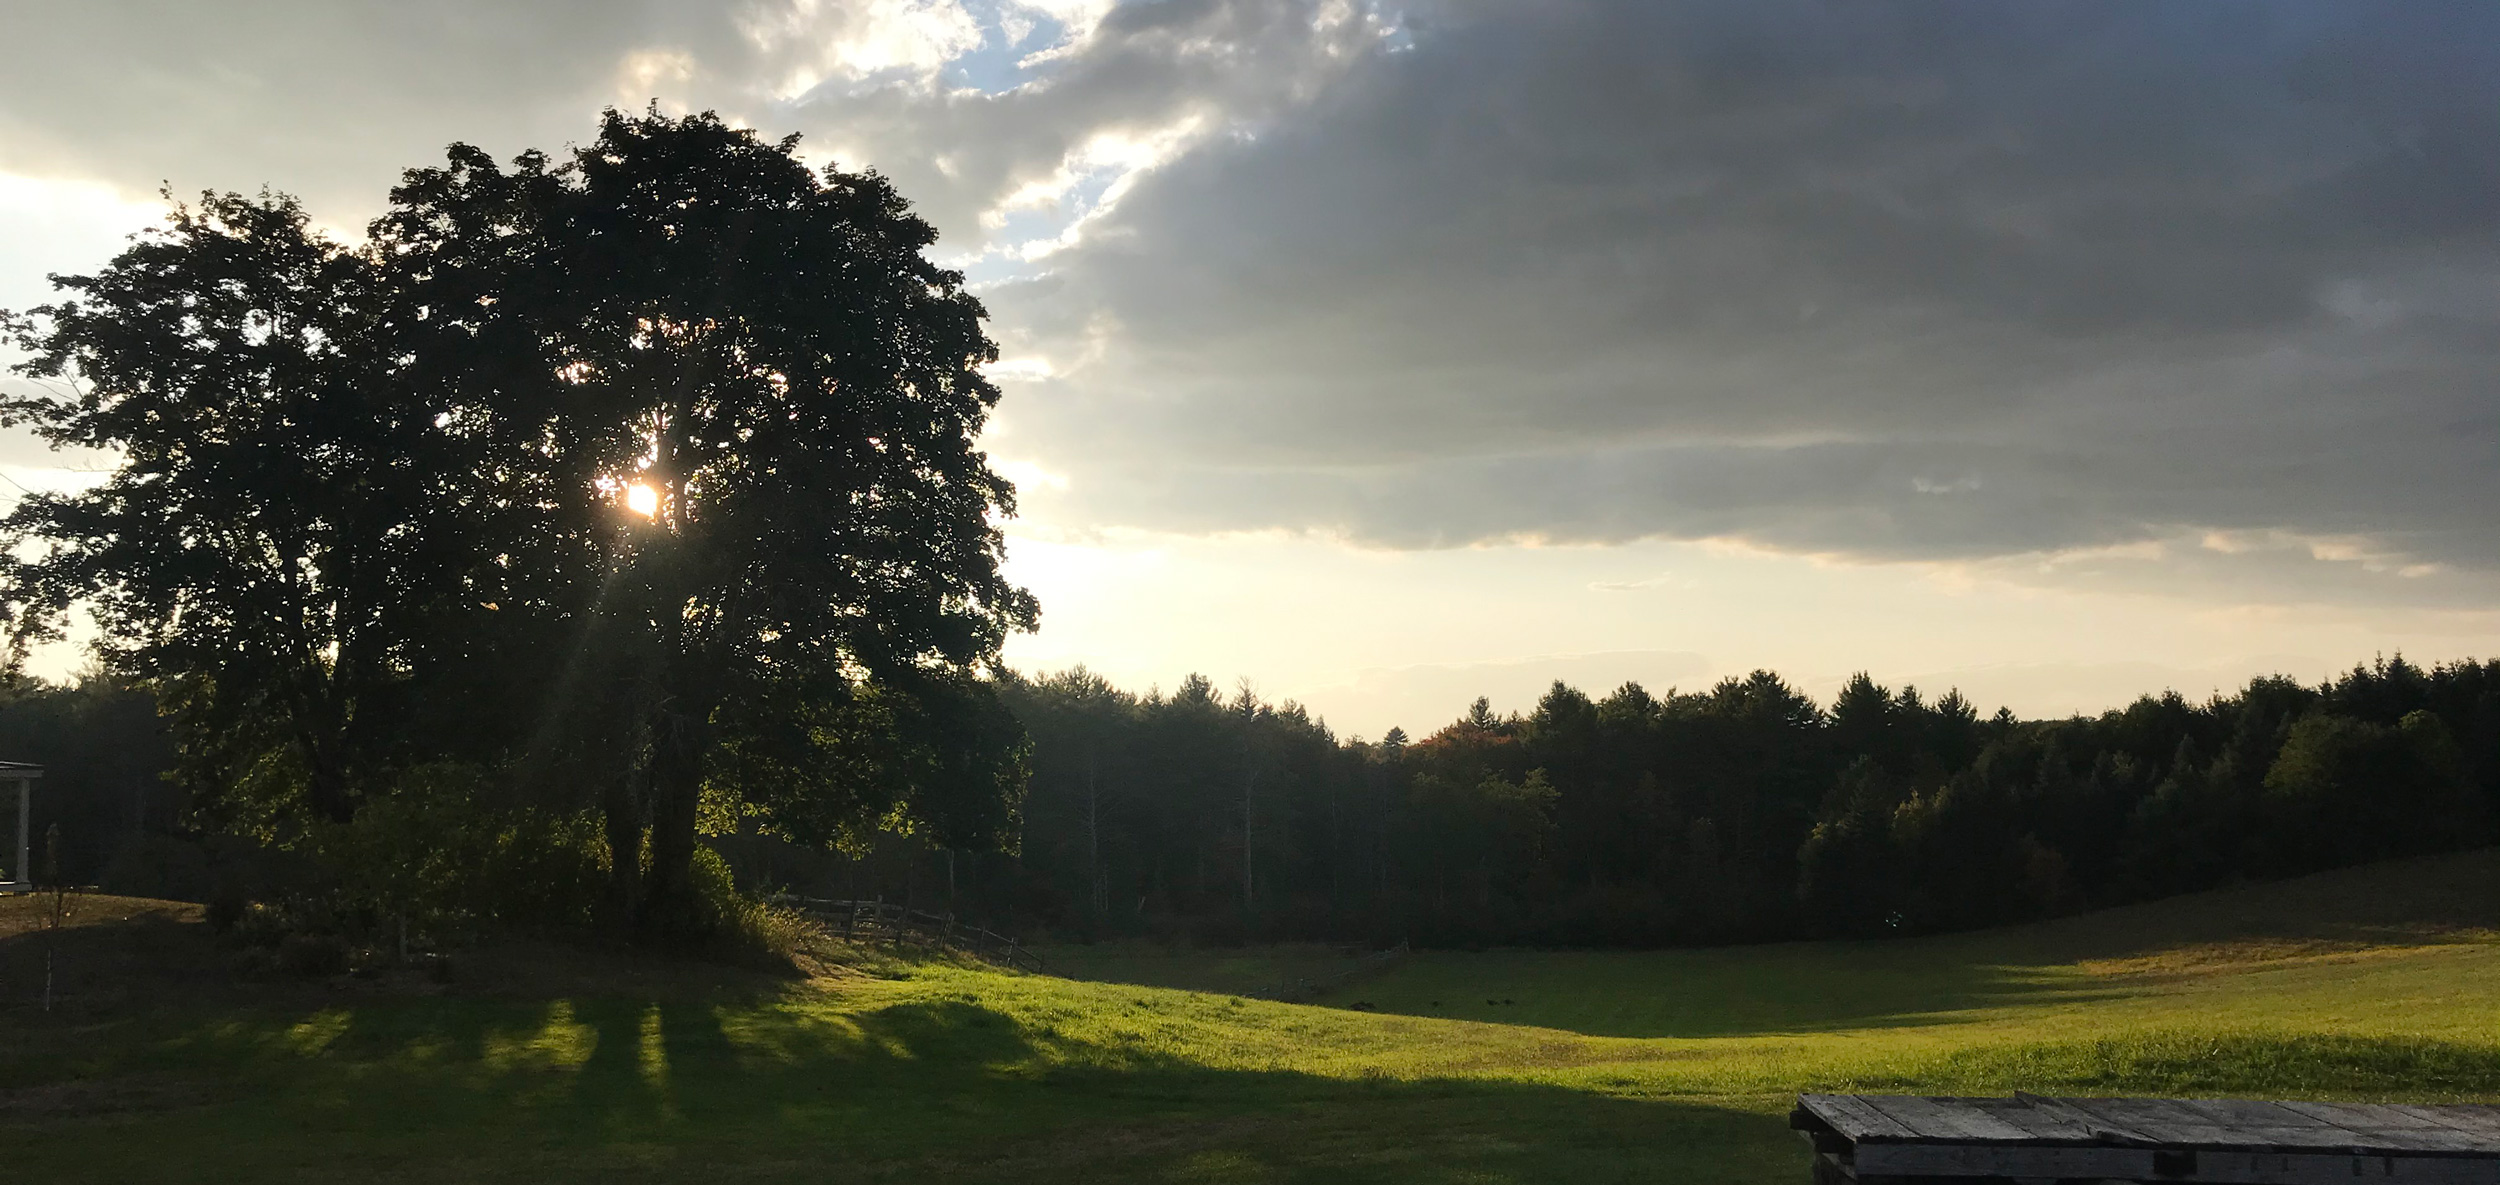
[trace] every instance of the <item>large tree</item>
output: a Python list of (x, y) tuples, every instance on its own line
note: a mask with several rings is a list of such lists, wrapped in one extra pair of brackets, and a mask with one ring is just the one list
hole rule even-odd
[(0, 525), (9, 547), (15, 651), (57, 633), (69, 605), (92, 607), (109, 664), (152, 685), (174, 714), (186, 773), (212, 808), (346, 820), (373, 770), (405, 742), (406, 696), (426, 662), (420, 643), (458, 611), (459, 533), (437, 529), (458, 479), (435, 428), (441, 405), (402, 385), (387, 354), (372, 347), (395, 309), (370, 255), (324, 240), (291, 199), (210, 194), (196, 207), (182, 206), (95, 276), (55, 277), (67, 296), (15, 324), (33, 386), (0, 403), (0, 420), (29, 427), (55, 446), (116, 456), (120, 464), (92, 489), (27, 495)]
[(792, 834), (821, 839), (861, 818), (932, 830), (949, 847), (999, 843), (1017, 786), (1019, 733), (978, 675), (994, 662), (1005, 634), (1036, 620), (1033, 598), (1003, 579), (1000, 518), (1013, 511), (1013, 492), (974, 444), (998, 393), (979, 368), (997, 356), (962, 276), (925, 258), (935, 234), (877, 174), (808, 169), (790, 139), (773, 144), (707, 115), (609, 114), (598, 137), (560, 166), (528, 154), (507, 171), (476, 150), (456, 146), (446, 167), (409, 173), (376, 237), (425, 318), (409, 354), (441, 360), (427, 380), (450, 392), (452, 429), (479, 449), (480, 497), (497, 506), (495, 531), (564, 575), (522, 593), (516, 608), (589, 639), (548, 694), (625, 721), (631, 761), (614, 773), (606, 803), (620, 888), (647, 929), (676, 926), (707, 785)]
[(619, 917), (655, 935), (693, 924), (690, 865), (704, 821), (755, 819), (794, 838), (828, 843), (878, 826), (920, 832), (953, 849), (1012, 844), (1024, 736), (987, 681), (1006, 633), (1035, 622), (1035, 601), (1000, 573), (1013, 492), (974, 443), (999, 393), (979, 369), (997, 356), (962, 276), (926, 259), (935, 234), (877, 174), (809, 169), (794, 150), (716, 119), (608, 113), (595, 140), (560, 161), (532, 152), (505, 166), (461, 144), (441, 167), (410, 171), (363, 247), (324, 242), (290, 199), (212, 196), (90, 277), (61, 280), (72, 296), (14, 324), (44, 389), (6, 402), (6, 415), (58, 444), (108, 451), (122, 463), (93, 491), (26, 499), (4, 524), (15, 566), (4, 589), (19, 641), (46, 637), (74, 603), (94, 605), (113, 665), (154, 682), (178, 714), (195, 777), (283, 813), (342, 822), (399, 767), (448, 756), (504, 768), (513, 787), (583, 791), (606, 814)]

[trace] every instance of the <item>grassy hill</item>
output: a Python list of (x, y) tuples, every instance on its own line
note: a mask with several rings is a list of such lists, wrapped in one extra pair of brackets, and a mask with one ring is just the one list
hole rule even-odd
[[(1073, 1181), (1802, 1182), (1806, 1160), (1781, 1118), (1798, 1089), (2242, 1095), (2500, 1100), (2500, 852), (2478, 852), (2215, 893), (2004, 931), (1877, 943), (1815, 943), (1696, 951), (1427, 953), (1310, 1007), (1221, 994), (1326, 964), (1328, 951), (1162, 953), (1126, 948), (1059, 951), (1058, 965), (1097, 979), (1037, 977), (835, 947), (803, 978), (541, 946), (475, 952), (452, 984), (354, 980), (272, 986), (226, 982), (194, 916), (175, 906), (90, 898), (68, 934), (24, 933), (28, 902), (0, 902), (0, 1160), (34, 1180), (339, 1180)], [(41, 944), (58, 941), (72, 990), (50, 1015), (27, 1004)]]

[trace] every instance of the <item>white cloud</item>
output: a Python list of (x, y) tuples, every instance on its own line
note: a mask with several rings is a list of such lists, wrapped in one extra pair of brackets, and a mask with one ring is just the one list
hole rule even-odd
[(159, 199), (129, 195), (109, 183), (81, 178), (52, 178), (0, 173), (0, 225), (8, 229), (0, 238), (0, 308), (24, 309), (52, 299), (53, 291), (44, 276), (49, 274), (91, 271), (121, 249), (130, 233), (161, 223), (166, 207)]
[(648, 100), (663, 96), (663, 91), (678, 90), (696, 77), (697, 65), (693, 55), (682, 50), (660, 49), (644, 49), (627, 53), (617, 69), (616, 102), (629, 109), (636, 108)]
[(985, 366), (982, 371), (994, 380), (1013, 382), (1032, 382), (1047, 381), (1056, 375), (1050, 359), (1040, 356), (1002, 357), (1002, 358)]
[(850, 5), (818, 0), (782, 0), (749, 8), (738, 25), (761, 57), (778, 65), (770, 94), (785, 101), (805, 94), (830, 78), (856, 80), (895, 70), (927, 84), (949, 62), (982, 46), (985, 36), (981, 24), (958, 0), (868, 0)]
[[(59, 294), (45, 277), (51, 274), (80, 274), (95, 271), (126, 246), (131, 234), (161, 224), (167, 208), (160, 200), (126, 194), (114, 186), (93, 180), (33, 177), (0, 172), (0, 261), (0, 308), (22, 312), (57, 299)], [(0, 433), (0, 473), (18, 488), (59, 489), (89, 480), (76, 471), (92, 467), (97, 458), (59, 456), (20, 430)], [(22, 357), (12, 345), (0, 339), (0, 389), (22, 387), (32, 382), (6, 373)], [(17, 490), (0, 487), (0, 500), (12, 500)]]
[(1068, 485), (1068, 478), (1064, 475), (1050, 471), (1035, 463), (1009, 459), (995, 462), (995, 469), (1022, 489), (1033, 489), (1064, 490)]

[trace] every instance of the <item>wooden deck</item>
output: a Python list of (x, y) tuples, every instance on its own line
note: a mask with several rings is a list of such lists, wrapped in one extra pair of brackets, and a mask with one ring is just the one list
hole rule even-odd
[(2500, 1107), (2477, 1105), (2398, 1105), (2286, 1101), (2044, 1098), (2021, 1093), (2011, 1099), (1809, 1094), (1800, 1097), (1790, 1123), (1814, 1145), (1816, 1185), (1904, 1185), (1989, 1179), (2044, 1183), (2205, 1182), (2239, 1185), (2314, 1185), (2385, 1180), (2463, 1185), (2500, 1185)]

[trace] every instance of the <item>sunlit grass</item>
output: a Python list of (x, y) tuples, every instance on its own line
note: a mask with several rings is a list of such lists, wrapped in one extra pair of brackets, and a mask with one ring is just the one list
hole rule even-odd
[[(777, 995), (380, 998), (207, 1016), (133, 1016), (0, 1065), (19, 1082), (109, 1084), (171, 1080), (196, 1085), (179, 1105), (0, 1110), (0, 1150), (35, 1179), (737, 1180), (1174, 1181), (1802, 1181), (1805, 1160), (1781, 1119), (1799, 1089), (2500, 1099), (2500, 946), (2470, 921), (2390, 927), (2318, 903), (2368, 889), (2401, 913), (2402, 885), (2485, 876), (2492, 858), (2373, 871), (2360, 880), (2205, 899), (1994, 934), (1879, 943), (1815, 943), (1666, 953), (1430, 953), (1309, 1007), (1153, 984), (1061, 980), (860, 951), (854, 972), (798, 984)], [(1243, 952), (1169, 956), (1143, 979), (1240, 981)]]

